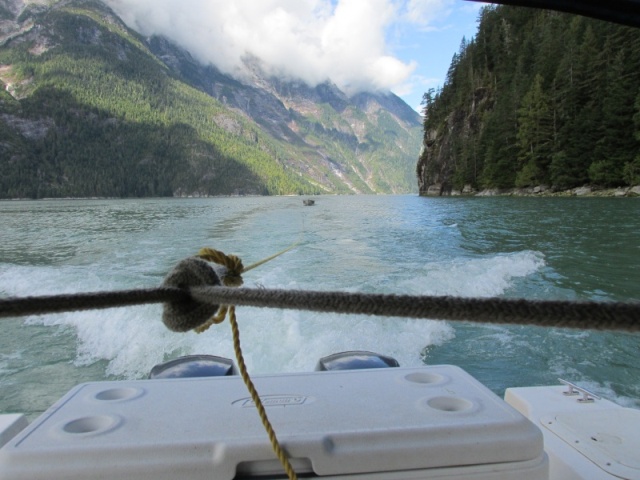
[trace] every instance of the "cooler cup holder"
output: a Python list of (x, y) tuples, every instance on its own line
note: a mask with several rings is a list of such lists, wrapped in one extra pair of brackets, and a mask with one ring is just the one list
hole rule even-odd
[(475, 404), (469, 400), (463, 398), (450, 396), (439, 396), (428, 399), (426, 403), (430, 408), (444, 412), (464, 412), (472, 410)]
[(409, 382), (414, 384), (425, 385), (429, 385), (442, 383), (447, 379), (442, 375), (430, 372), (414, 372), (404, 376), (404, 379)]
[(144, 394), (144, 390), (140, 388), (128, 387), (117, 387), (115, 388), (110, 388), (99, 392), (94, 395), (94, 399), (101, 401), (120, 401), (129, 400), (140, 397)]
[(101, 434), (112, 430), (116, 428), (121, 424), (122, 420), (120, 417), (113, 415), (94, 415), (75, 419), (62, 424), (61, 429), (64, 434), (75, 436), (83, 436)]

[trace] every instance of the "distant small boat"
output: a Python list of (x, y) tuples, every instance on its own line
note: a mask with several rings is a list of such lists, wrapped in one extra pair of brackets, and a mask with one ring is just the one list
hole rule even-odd
[(307, 199), (303, 200), (303, 205), (307, 206), (311, 206), (315, 205), (315, 201), (311, 199)]

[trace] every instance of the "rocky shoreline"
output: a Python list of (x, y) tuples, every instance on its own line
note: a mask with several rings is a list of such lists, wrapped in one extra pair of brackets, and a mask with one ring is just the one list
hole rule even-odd
[(602, 188), (595, 186), (587, 185), (566, 190), (557, 190), (543, 185), (534, 187), (524, 188), (500, 189), (486, 189), (478, 191), (467, 185), (461, 190), (453, 189), (446, 189), (439, 185), (430, 185), (426, 192), (420, 192), (420, 196), (475, 196), (482, 197), (505, 196), (525, 196), (536, 197), (540, 196), (549, 197), (640, 197), (640, 185), (630, 187), (608, 188)]

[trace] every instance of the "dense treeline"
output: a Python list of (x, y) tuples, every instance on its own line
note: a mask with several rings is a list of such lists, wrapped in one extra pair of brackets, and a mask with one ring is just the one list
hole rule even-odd
[(466, 184), (478, 188), (506, 188), (545, 185), (558, 189), (565, 189), (588, 183), (605, 187), (640, 184), (640, 30), (582, 17), (553, 12), (504, 6), (486, 6), (480, 12), (477, 36), (471, 41), (463, 40), (458, 53), (454, 55), (444, 86), (437, 91), (431, 90), (424, 94), (424, 150), (417, 168), (422, 191), (433, 184), (462, 189)]
[[(66, 7), (43, 12), (37, 20), (38, 32), (20, 43), (14, 42), (0, 49), (0, 65), (10, 65), (9, 80), (0, 96), (0, 198), (82, 196), (159, 196), (189, 194), (211, 195), (316, 193), (320, 190), (277, 160), (291, 154), (240, 115), (235, 116), (212, 98), (175, 78), (130, 31), (109, 20), (108, 12), (96, 2), (86, 2), (90, 9)], [(238, 127), (231, 133), (220, 126), (220, 118), (230, 118)]]

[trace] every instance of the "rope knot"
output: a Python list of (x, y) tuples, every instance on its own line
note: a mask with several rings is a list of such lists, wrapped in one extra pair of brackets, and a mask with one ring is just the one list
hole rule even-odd
[[(183, 332), (198, 328), (208, 323), (218, 310), (220, 305), (213, 305), (198, 302), (192, 299), (178, 301), (173, 301), (164, 304), (162, 319), (164, 324), (172, 331)], [(194, 257), (190, 257), (179, 262), (164, 279), (163, 286), (185, 289), (197, 286), (221, 286), (221, 280), (213, 268), (205, 261)]]
[(243, 283), (242, 274), (245, 270), (241, 259), (234, 255), (227, 255), (220, 251), (206, 247), (200, 250), (197, 256), (207, 261), (221, 265), (226, 268), (222, 279), (224, 286), (235, 287), (240, 287)]
[[(295, 245), (245, 268), (241, 259), (235, 255), (227, 255), (221, 251), (206, 247), (200, 249), (196, 257), (192, 257), (182, 261), (169, 273), (163, 282), (163, 286), (174, 287), (185, 289), (192, 287), (215, 286), (239, 287), (243, 285), (242, 274), (247, 271), (263, 264), (292, 249)], [(181, 332), (192, 330), (201, 333), (207, 330), (211, 325), (223, 322), (229, 312), (233, 313), (234, 307), (226, 305), (213, 305), (201, 303), (191, 299), (165, 303), (163, 314), (163, 321), (170, 330)], [(217, 271), (206, 262), (216, 263), (224, 268)]]
[[(183, 289), (198, 286), (219, 286), (238, 287), (243, 284), (242, 274), (245, 270), (241, 259), (234, 255), (227, 255), (220, 251), (206, 247), (201, 249), (196, 257), (188, 258), (182, 261), (168, 274), (163, 283), (164, 286), (177, 287)], [(163, 313), (163, 321), (170, 330), (181, 332), (192, 330), (201, 333), (207, 330), (211, 325), (223, 322), (232, 307), (225, 305), (207, 305), (192, 299), (185, 301), (166, 303)], [(219, 273), (206, 262), (212, 262), (222, 266), (226, 269)]]

